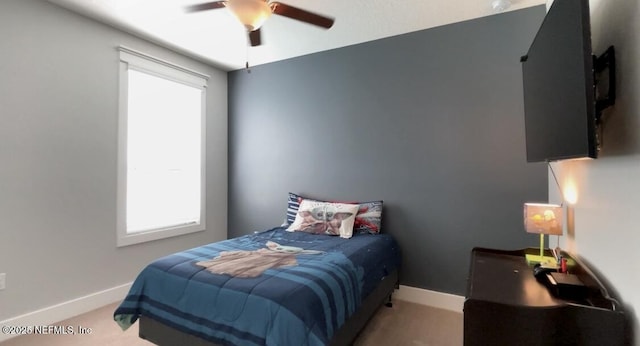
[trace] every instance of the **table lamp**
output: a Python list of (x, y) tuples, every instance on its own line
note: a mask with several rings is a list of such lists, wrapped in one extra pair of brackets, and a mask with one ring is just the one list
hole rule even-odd
[(562, 218), (563, 213), (562, 206), (553, 204), (529, 203), (524, 203), (524, 224), (526, 232), (531, 233), (536, 233), (540, 235), (540, 251), (539, 255), (527, 254), (526, 259), (529, 264), (539, 263), (542, 265), (546, 264), (551, 266), (555, 266), (557, 261), (554, 257), (544, 256), (544, 235), (563, 235)]

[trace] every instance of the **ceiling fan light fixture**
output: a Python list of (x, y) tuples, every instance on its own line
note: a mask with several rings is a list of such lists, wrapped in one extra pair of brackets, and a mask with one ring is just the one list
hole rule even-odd
[(271, 9), (266, 0), (235, 0), (226, 2), (226, 6), (234, 15), (246, 28), (249, 31), (254, 31), (261, 27), (265, 21), (269, 18), (272, 13)]

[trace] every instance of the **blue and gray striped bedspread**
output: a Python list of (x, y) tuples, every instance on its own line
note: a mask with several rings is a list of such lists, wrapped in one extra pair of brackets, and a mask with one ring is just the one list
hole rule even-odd
[(263, 232), (209, 244), (160, 258), (146, 267), (135, 280), (129, 293), (114, 314), (114, 318), (124, 330), (135, 322), (140, 313), (181, 331), (224, 345), (323, 345), (328, 343), (337, 330), (384, 277), (400, 265), (400, 254), (397, 244), (391, 236), (384, 234), (374, 235), (360, 234), (348, 239), (332, 236), (307, 234), (302, 232), (288, 232), (282, 227)]

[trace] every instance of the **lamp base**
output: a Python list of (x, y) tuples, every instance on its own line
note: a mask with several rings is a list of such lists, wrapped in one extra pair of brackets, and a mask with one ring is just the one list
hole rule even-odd
[(526, 254), (526, 258), (527, 264), (532, 265), (539, 263), (542, 266), (556, 268), (557, 266), (557, 262), (555, 258), (551, 256), (540, 256), (538, 255)]

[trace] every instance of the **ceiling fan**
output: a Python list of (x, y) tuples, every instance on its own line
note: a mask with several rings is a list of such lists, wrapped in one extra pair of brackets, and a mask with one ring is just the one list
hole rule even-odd
[(184, 11), (191, 12), (196, 12), (227, 7), (246, 28), (251, 46), (259, 46), (261, 42), (260, 26), (269, 18), (271, 14), (275, 14), (283, 16), (327, 29), (331, 28), (334, 22), (333, 18), (323, 16), (298, 8), (275, 1), (265, 0), (223, 0), (198, 4), (186, 7)]

